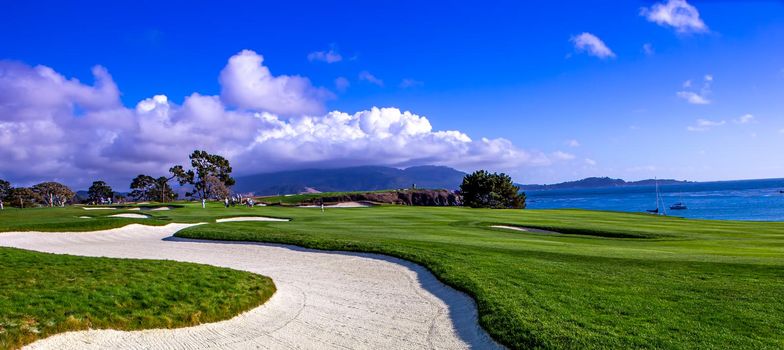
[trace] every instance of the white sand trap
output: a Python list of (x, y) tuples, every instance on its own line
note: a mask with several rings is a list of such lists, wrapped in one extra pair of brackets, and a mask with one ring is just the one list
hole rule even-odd
[(87, 216), (79, 216), (80, 219), (89, 219), (93, 217)]
[(229, 222), (255, 221), (276, 222), (287, 222), (291, 220), (287, 219), (267, 217), (252, 216), (250, 217), (236, 217), (228, 218), (216, 219), (216, 223)]
[(150, 211), (164, 211), (172, 209), (169, 207), (158, 207), (150, 209)]
[(308, 250), (293, 246), (179, 239), (170, 235), (192, 224), (171, 224), (164, 226), (147, 226), (136, 224), (117, 229), (93, 232), (65, 233), (20, 232), (0, 233), (0, 245), (53, 253), (128, 258), (163, 259), (209, 264), (253, 272), (272, 277), (278, 291), (263, 305), (229, 320), (180, 329), (159, 329), (127, 332), (110, 330), (93, 330), (62, 333), (30, 344), (31, 349), (226, 349), (424, 349), (499, 348), (478, 325), (476, 307), (471, 298), (441, 283), (423, 267), (406, 261), (381, 255)]
[[(359, 208), (372, 207), (373, 205), (369, 203), (363, 202), (342, 202), (334, 204), (326, 205), (325, 204), (324, 208)], [(320, 208), (320, 205), (303, 205), (302, 208)]]
[(525, 232), (535, 233), (550, 234), (561, 235), (561, 233), (547, 230), (543, 230), (539, 229), (522, 227), (515, 226), (497, 225), (493, 225), (489, 227), (504, 229), (513, 230)]
[(118, 208), (110, 207), (83, 207), (84, 210), (115, 210)]
[(134, 208), (129, 208), (126, 210), (131, 211), (139, 211), (142, 209), (138, 207), (132, 207)]
[(145, 219), (150, 218), (146, 215), (133, 213), (120, 213), (122, 214), (117, 214), (111, 215), (108, 217), (123, 218)]

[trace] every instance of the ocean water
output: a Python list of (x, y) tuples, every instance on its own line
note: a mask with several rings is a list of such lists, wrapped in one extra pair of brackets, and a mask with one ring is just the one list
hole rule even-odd
[[(750, 180), (690, 183), (667, 185), (660, 185), (659, 189), (665, 204), (667, 215), (691, 218), (725, 220), (774, 221), (784, 221), (784, 195), (778, 191), (784, 190), (784, 179), (767, 179), (763, 180)], [(528, 209), (548, 209), (571, 208), (633, 212), (644, 212), (648, 209), (656, 209), (655, 186), (628, 186), (622, 187), (526, 191)], [(689, 208), (685, 210), (670, 210), (668, 206), (681, 201)]]

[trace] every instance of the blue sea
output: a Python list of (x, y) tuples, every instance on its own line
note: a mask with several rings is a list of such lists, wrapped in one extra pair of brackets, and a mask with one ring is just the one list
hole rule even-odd
[[(658, 186), (664, 202), (667, 215), (691, 218), (725, 220), (774, 221), (784, 221), (784, 195), (778, 191), (784, 190), (784, 179), (766, 179), (762, 180), (752, 180), (688, 183)], [(571, 208), (633, 212), (645, 212), (656, 207), (655, 186), (634, 186), (599, 188), (546, 190), (526, 191), (528, 209), (548, 209)], [(670, 210), (668, 206), (681, 201), (689, 208), (685, 210)]]

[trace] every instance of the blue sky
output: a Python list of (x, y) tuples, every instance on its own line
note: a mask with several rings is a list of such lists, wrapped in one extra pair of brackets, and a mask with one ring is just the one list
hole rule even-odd
[[(5, 4), (0, 25), (0, 58), (30, 67), (45, 65), (67, 79), (75, 78), (88, 87), (93, 84), (92, 66), (104, 66), (119, 90), (120, 103), (129, 109), (154, 95), (165, 94), (169, 103), (180, 105), (195, 92), (205, 96), (220, 96), (227, 110), (266, 111), (268, 107), (243, 104), (228, 98), (219, 76), (229, 58), (246, 49), (258, 53), (274, 76), (302, 76), (319, 92), (324, 112), (335, 110), (351, 114), (377, 107), (393, 107), (427, 118), (434, 131), (456, 130), (476, 141), (482, 138), (508, 140), (527, 159), (493, 162), (494, 152), (468, 152), (485, 160), (472, 162), (434, 156), (421, 159), (381, 152), (351, 163), (353, 146), (340, 148), (338, 162), (320, 153), (319, 163), (281, 157), (274, 167), (248, 166), (248, 170), (276, 170), (326, 164), (349, 165), (372, 163), (411, 165), (428, 160), (469, 170), (482, 166), (510, 173), (521, 183), (548, 183), (591, 176), (607, 176), (635, 179), (656, 177), (707, 180), (774, 177), (784, 176), (784, 47), (784, 3), (777, 1), (663, 1), (496, 2), (430, 3), (402, 1), (322, 3), (164, 2), (61, 3), (29, 1)], [(650, 15), (659, 5), (692, 7), (703, 27), (694, 27), (692, 22), (659, 22)], [(66, 154), (55, 160), (19, 156), (21, 151), (0, 156), (16, 161), (65, 163)], [(28, 182), (43, 176), (0, 168), (0, 175)], [(235, 168), (266, 155), (268, 151), (238, 157)], [(577, 46), (579, 38), (598, 38), (605, 47)], [(92, 176), (104, 170), (124, 173), (136, 171), (131, 166), (114, 169), (95, 167)], [(83, 181), (72, 175), (62, 175), (76, 184)], [(162, 165), (151, 164), (143, 170), (157, 171)], [(0, 122), (20, 119), (0, 114)], [(409, 147), (442, 147), (412, 143)], [(111, 152), (101, 151), (104, 162)], [(335, 85), (338, 78), (348, 86)]]

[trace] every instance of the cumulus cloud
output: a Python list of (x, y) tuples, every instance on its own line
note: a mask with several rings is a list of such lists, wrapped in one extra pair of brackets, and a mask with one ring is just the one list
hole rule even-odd
[(594, 160), (589, 158), (585, 158), (585, 163), (589, 166), (596, 166), (597, 164), (598, 163)]
[(723, 120), (719, 121), (715, 121), (704, 119), (697, 119), (696, 124), (692, 126), (688, 126), (687, 129), (689, 131), (705, 131), (709, 130), (714, 127), (725, 125), (726, 121)]
[(359, 80), (364, 81), (366, 81), (372, 84), (383, 87), (384, 86), (384, 82), (383, 81), (367, 71), (361, 71), (358, 76)]
[(648, 20), (661, 26), (668, 26), (673, 28), (680, 33), (696, 33), (707, 32), (708, 28), (700, 17), (699, 11), (685, 0), (668, 0), (662, 3), (657, 3), (648, 8), (647, 7), (640, 9), (640, 14)]
[(599, 38), (593, 34), (585, 32), (572, 38), (571, 40), (578, 52), (585, 52), (590, 55), (604, 59), (616, 57), (615, 53)]
[[(238, 174), (244, 174), (310, 167), (331, 167), (372, 164), (398, 166), (429, 164), (447, 165), (467, 170), (484, 168), (507, 171), (526, 166), (550, 165), (550, 159), (545, 154), (522, 150), (505, 139), (473, 138), (460, 130), (436, 130), (426, 117), (394, 108), (372, 108), (354, 113), (335, 111), (326, 113), (282, 115), (265, 105), (261, 107), (237, 102), (236, 96), (248, 93), (235, 90), (245, 85), (239, 84), (218, 96), (193, 93), (178, 104), (162, 94), (139, 101), (133, 109), (120, 104), (118, 89), (106, 69), (97, 66), (93, 71), (95, 81), (91, 85), (67, 78), (47, 67), (0, 61), (0, 177), (21, 185), (44, 180), (60, 181), (82, 188), (100, 178), (122, 188), (136, 174), (163, 175), (172, 164), (187, 162), (187, 154), (197, 148), (227, 156)], [(244, 51), (230, 59), (223, 71), (221, 83), (235, 84), (239, 76), (234, 70), (244, 70), (255, 81), (281, 78), (257, 73), (268, 72), (261, 64), (261, 55)], [(252, 83), (246, 86), (263, 101), (283, 93), (277, 88), (268, 89), (266, 96)]]
[(331, 48), (327, 51), (317, 51), (309, 53), (307, 57), (309, 61), (313, 62), (314, 61), (319, 61), (329, 63), (334, 63), (342, 61), (343, 58), (341, 54), (337, 52), (334, 48)]
[(231, 105), (243, 109), (262, 110), (286, 115), (309, 114), (318, 114), (324, 111), (324, 100), (333, 97), (330, 92), (322, 88), (313, 87), (309, 79), (298, 76), (273, 76), (268, 67), (263, 65), (264, 57), (251, 50), (244, 50), (230, 58), (228, 63), (220, 73), (221, 93), (221, 99)]
[(579, 141), (575, 139), (571, 139), (566, 141), (566, 145), (567, 145), (570, 147), (578, 147), (581, 145)]
[(709, 96), (711, 93), (711, 86), (714, 79), (712, 75), (708, 74), (703, 77), (703, 84), (700, 90), (696, 91), (690, 90), (692, 88), (693, 84), (692, 80), (686, 80), (682, 85), (683, 88), (688, 90), (677, 91), (676, 95), (680, 98), (686, 100), (688, 103), (700, 105), (706, 105), (711, 103)]
[(755, 117), (751, 114), (745, 114), (733, 120), (736, 124), (746, 124), (755, 123), (756, 121)]
[(575, 155), (566, 152), (560, 151), (555, 151), (557, 152), (553, 152), (552, 156), (554, 159), (566, 161), (576, 159)]

